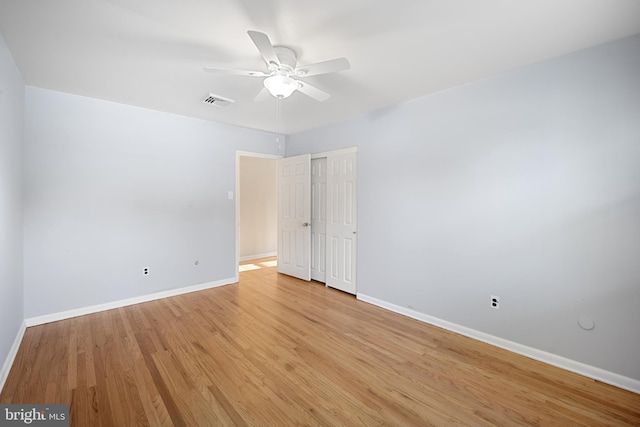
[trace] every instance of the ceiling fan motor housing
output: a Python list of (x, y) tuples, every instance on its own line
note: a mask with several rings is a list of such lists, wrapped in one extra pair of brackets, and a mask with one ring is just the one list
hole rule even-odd
[[(274, 46), (275, 53), (279, 60), (281, 65), (280, 68), (284, 68), (286, 70), (290, 73), (292, 73), (296, 67), (297, 61), (295, 52), (291, 49), (286, 47), (280, 46)], [(277, 64), (274, 68), (274, 70), (278, 69)]]

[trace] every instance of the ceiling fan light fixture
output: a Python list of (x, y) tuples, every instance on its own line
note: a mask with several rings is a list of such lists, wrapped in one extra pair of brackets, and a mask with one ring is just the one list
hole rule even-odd
[(276, 75), (269, 77), (264, 80), (264, 85), (271, 94), (275, 97), (280, 99), (289, 97), (298, 87), (298, 83), (296, 81), (285, 75)]

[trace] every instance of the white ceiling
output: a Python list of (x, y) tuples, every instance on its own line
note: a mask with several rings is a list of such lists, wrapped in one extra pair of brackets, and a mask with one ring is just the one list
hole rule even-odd
[[(627, 36), (640, 33), (640, 0), (377, 0), (162, 0), (0, 0), (0, 30), (27, 85), (118, 102), (177, 114), (277, 132), (276, 100), (253, 101), (262, 86), (262, 78), (204, 73), (203, 65), (264, 71), (264, 63), (246, 31), (252, 29), (267, 33), (274, 44), (290, 47), (298, 54), (298, 64), (308, 64), (344, 56), (350, 60), (352, 68), (346, 72), (309, 77), (305, 80), (333, 96), (322, 104), (296, 92), (282, 102), (280, 132), (290, 134), (369, 112), (385, 106), (490, 76), (501, 72)], [(224, 109), (200, 102), (210, 91), (237, 101)]]

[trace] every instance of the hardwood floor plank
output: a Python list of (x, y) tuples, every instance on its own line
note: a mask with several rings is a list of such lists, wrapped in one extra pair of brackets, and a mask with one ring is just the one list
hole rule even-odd
[(335, 426), (434, 426), (457, 425), (482, 426), (627, 426), (640, 425), (640, 396), (376, 307), (315, 282), (305, 282), (276, 273), (272, 258), (250, 262), (259, 268), (241, 273), (240, 283), (28, 328), (0, 398), (1, 403), (69, 403), (72, 426), (146, 425), (155, 426), (232, 425), (243, 426), (288, 425)]
[[(95, 392), (95, 408), (97, 408), (97, 414), (101, 420), (101, 424), (107, 426), (116, 425), (113, 416), (111, 409), (111, 401), (109, 397), (105, 365), (103, 361), (103, 356), (100, 348), (97, 344), (93, 349), (94, 366), (96, 377), (96, 384), (94, 388)], [(89, 408), (79, 408), (80, 407), (74, 409), (77, 414), (80, 411), (87, 411)], [(101, 318), (103, 316), (96, 316), (96, 320)], [(114, 400), (114, 405), (118, 402)], [(78, 415), (79, 419), (83, 417)], [(47, 403), (43, 401), (42, 403)]]
[(232, 403), (217, 385), (213, 384), (208, 387), (213, 397), (224, 412), (224, 416), (221, 416), (222, 425), (232, 425), (240, 427), (246, 427), (251, 426), (243, 417), (236, 408), (233, 402)]
[(187, 426), (187, 425), (180, 412), (174, 398), (165, 383), (151, 355), (145, 355), (145, 365), (153, 379), (155, 387), (157, 389), (171, 421), (174, 426)]
[(101, 427), (103, 419), (99, 416), (98, 409), (98, 405), (96, 399), (96, 391), (94, 387), (89, 387), (81, 386), (73, 389), (70, 404), (70, 425), (79, 426), (90, 426)]

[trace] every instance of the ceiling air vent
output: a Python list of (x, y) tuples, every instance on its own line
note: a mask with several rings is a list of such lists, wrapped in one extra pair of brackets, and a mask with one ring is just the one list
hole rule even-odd
[(234, 102), (236, 101), (220, 96), (221, 95), (211, 94), (211, 93), (203, 99), (203, 103), (210, 105), (213, 105), (219, 107), (225, 107)]

